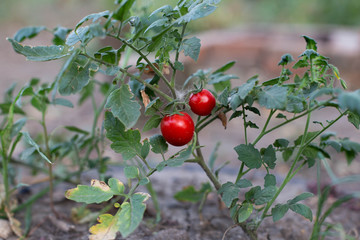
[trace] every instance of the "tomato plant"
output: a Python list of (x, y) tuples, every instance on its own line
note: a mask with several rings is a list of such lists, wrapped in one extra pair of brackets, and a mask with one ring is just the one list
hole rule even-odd
[[(200, 166), (212, 185), (205, 183), (199, 192), (193, 188), (176, 194), (177, 199), (187, 199), (203, 201), (209, 191), (215, 191), (228, 209), (235, 225), (240, 227), (252, 239), (257, 239), (257, 230), (265, 218), (271, 217), (275, 223), (290, 210), (312, 221), (312, 209), (300, 202), (314, 195), (306, 192), (293, 197), (285, 202), (275, 203), (282, 191), (300, 170), (306, 167), (317, 167), (331, 157), (329, 148), (344, 153), (349, 165), (360, 150), (360, 144), (326, 131), (345, 116), (356, 129), (360, 128), (360, 91), (345, 91), (346, 86), (337, 68), (330, 63), (328, 58), (318, 53), (315, 39), (304, 36), (306, 48), (296, 60), (289, 54), (283, 55), (279, 63), (281, 71), (278, 77), (262, 82), (255, 76), (233, 87), (231, 83), (239, 77), (227, 73), (236, 63), (231, 61), (217, 69), (199, 69), (185, 80), (182, 89), (191, 82), (195, 87), (188, 90), (184, 97), (179, 88), (181, 82), (177, 73), (185, 68), (179, 57), (181, 53), (196, 61), (199, 57), (201, 40), (187, 35), (187, 26), (197, 19), (205, 17), (215, 11), (220, 0), (179, 0), (175, 6), (166, 5), (149, 14), (145, 11), (133, 16), (134, 0), (115, 1), (114, 10), (91, 14), (82, 18), (72, 30), (61, 26), (48, 30), (44, 26), (24, 27), (8, 40), (16, 52), (33, 61), (46, 61), (64, 59), (63, 67), (52, 83), (40, 85), (39, 80), (31, 80), (12, 101), (0, 105), (7, 116), (0, 132), (3, 176), (5, 188), (7, 216), (11, 218), (10, 197), (12, 191), (8, 179), (8, 165), (13, 159), (14, 150), (20, 140), (24, 138), (28, 147), (22, 154), (21, 159), (43, 159), (49, 164), (49, 169), (39, 168), (49, 174), (51, 186), (54, 178), (60, 178), (51, 170), (55, 159), (58, 164), (71, 161), (66, 179), (77, 176), (76, 187), (68, 190), (65, 195), (68, 199), (87, 204), (109, 202), (115, 206), (115, 214), (103, 213), (98, 218), (99, 223), (90, 228), (90, 239), (115, 239), (118, 232), (125, 238), (137, 228), (143, 218), (149, 193), (157, 211), (157, 222), (161, 218), (160, 209), (151, 179), (152, 174), (160, 174), (164, 168), (181, 166), (185, 164), (196, 164)], [(242, 122), (243, 142), (234, 142), (233, 148), (238, 158), (234, 160), (238, 165), (236, 178), (223, 183), (219, 176), (222, 166), (215, 170), (215, 157), (208, 161), (204, 158), (202, 146), (198, 137), (200, 132), (220, 117), (223, 125), (227, 125), (227, 120)], [(75, 107), (67, 95), (79, 95), (79, 105), (86, 101), (91, 100), (94, 113), (91, 129), (84, 129), (80, 126), (65, 126), (61, 128), (72, 133), (70, 137), (60, 143), (53, 141), (53, 134), (48, 133), (45, 116), (49, 105)], [(27, 120), (14, 121), (14, 114), (26, 114), (17, 103), (26, 101), (40, 112), (43, 140), (35, 139), (27, 132), (21, 130)], [(284, 139), (280, 136), (272, 142), (262, 143), (265, 136), (301, 118), (304, 119), (302, 133), (293, 140)], [(114, 152), (120, 154), (127, 186), (117, 179), (107, 175), (107, 161), (117, 161), (105, 155), (105, 146), (108, 142)], [(53, 35), (52, 46), (36, 46), (24, 45), (23, 40), (35, 37), (44, 30)], [(333, 119), (312, 120), (312, 113), (327, 108), (335, 109), (339, 115)], [(98, 170), (98, 180), (93, 180), (90, 185), (80, 185), (80, 176), (84, 171), (93, 168)], [(286, 161), (290, 166), (288, 172), (280, 183), (274, 175), (278, 161)], [(321, 236), (321, 227), (328, 212), (323, 216), (319, 210), (312, 236)], [(255, 184), (246, 177), (250, 171), (258, 171), (264, 178), (263, 184)], [(106, 38), (116, 41), (117, 45), (99, 47), (97, 40)], [(249, 121), (249, 115), (256, 115), (266, 119), (264, 123)], [(199, 115), (195, 123), (186, 112), (189, 105), (193, 112)], [(149, 160), (150, 152), (158, 155), (161, 161), (155, 162)], [(140, 117), (146, 121), (142, 130), (137, 129)], [(170, 153), (168, 143), (182, 148)], [(258, 134), (252, 139), (248, 133), (255, 128)], [(110, 81), (97, 79), (98, 74), (104, 74)], [(212, 90), (213, 94), (205, 89), (197, 93), (199, 85)], [(140, 185), (146, 186), (147, 192), (138, 192)], [(197, 193), (197, 198), (186, 198), (189, 193)], [(153, 135), (145, 136), (144, 131), (155, 130)], [(131, 54), (137, 56), (137, 60), (129, 63)], [(302, 74), (294, 74), (292, 69), (302, 69)], [(95, 99), (100, 94), (101, 100)]]
[(189, 105), (192, 111), (196, 114), (200, 116), (205, 116), (210, 115), (216, 104), (216, 100), (212, 93), (206, 89), (203, 89), (199, 92), (191, 95), (189, 99)]
[(172, 145), (177, 146), (182, 146), (188, 143), (192, 140), (195, 128), (194, 129), (194, 124), (192, 119), (188, 114), (184, 112), (180, 112), (180, 114), (167, 115), (161, 120), (160, 129), (161, 127), (161, 132), (166, 141)]

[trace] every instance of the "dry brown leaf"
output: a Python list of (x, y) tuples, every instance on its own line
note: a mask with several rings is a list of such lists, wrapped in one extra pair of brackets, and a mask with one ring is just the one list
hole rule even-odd
[(21, 223), (15, 218), (14, 217), (12, 212), (11, 214), (11, 210), (10, 212), (5, 206), (5, 210), (7, 217), (8, 218), (11, 229), (18, 237), (22, 237)]
[(0, 219), (0, 238), (4, 239), (8, 239), (8, 238), (12, 232), (11, 227), (9, 221), (2, 219)]
[(226, 130), (227, 126), (227, 118), (225, 113), (223, 112), (219, 112), (218, 114), (218, 118), (221, 120), (222, 124)]
[(150, 99), (148, 95), (146, 94), (145, 90), (141, 90), (140, 93), (141, 91), (141, 98), (142, 96), (143, 103), (145, 107), (145, 109), (150, 102)]
[(98, 179), (92, 179), (91, 182), (91, 186), (96, 187), (98, 187), (104, 191), (110, 191), (110, 188), (105, 182), (97, 180)]

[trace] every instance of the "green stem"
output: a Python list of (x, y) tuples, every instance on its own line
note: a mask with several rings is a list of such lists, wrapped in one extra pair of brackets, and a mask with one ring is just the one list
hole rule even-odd
[[(181, 36), (180, 37), (179, 42), (176, 49), (176, 54), (174, 64), (178, 61), (179, 57), (180, 50), (181, 44), (185, 34), (185, 30), (187, 25), (187, 23), (185, 23), (182, 28)], [(170, 84), (173, 87), (175, 87), (175, 82), (176, 72), (177, 70), (174, 66), (173, 71)]]
[[(208, 125), (218, 118), (218, 117), (216, 114), (215, 116), (209, 115), (210, 118), (211, 116), (211, 118), (200, 126), (195, 129), (195, 131), (198, 133), (199, 132)], [(224, 112), (224, 114), (232, 110), (230, 109), (226, 109)], [(198, 125), (200, 125), (199, 123)]]
[(205, 172), (206, 174), (213, 184), (216, 190), (219, 190), (221, 186), (221, 184), (218, 180), (213, 174), (210, 169), (205, 162), (200, 146), (198, 139), (197, 138), (196, 146), (197, 160), (198, 160), (197, 162), (200, 166)]
[(147, 189), (152, 198), (151, 198), (154, 205), (154, 206), (156, 213), (156, 223), (159, 223), (161, 220), (161, 209), (159, 203), (157, 194), (153, 187), (152, 183), (150, 181), (146, 186)]
[(3, 172), (2, 170), (3, 178), (4, 187), (5, 193), (5, 206), (9, 207), (10, 194), (8, 170), (8, 164), (9, 160), (4, 148), (4, 144), (2, 142), (2, 160), (3, 158), (2, 164)]
[(124, 44), (129, 47), (141, 56), (154, 71), (164, 82), (167, 85), (171, 92), (173, 97), (176, 98), (176, 93), (174, 88), (172, 87), (170, 82), (169, 81), (158, 68), (156, 68), (154, 64), (148, 59), (146, 55), (145, 55), (138, 49), (133, 45), (127, 42), (126, 40), (114, 35), (110, 34), (107, 35), (120, 41)]

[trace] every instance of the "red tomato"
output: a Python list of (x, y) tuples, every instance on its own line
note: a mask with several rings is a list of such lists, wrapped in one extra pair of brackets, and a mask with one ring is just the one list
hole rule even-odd
[(200, 93), (193, 94), (190, 96), (189, 103), (191, 110), (196, 114), (201, 116), (205, 116), (209, 115), (216, 104), (216, 102), (215, 98), (211, 92), (205, 89), (204, 89), (199, 92)]
[(186, 144), (192, 140), (195, 128), (194, 123), (192, 119), (187, 113), (183, 112), (181, 112), (182, 115), (178, 114), (170, 115), (166, 115), (161, 121), (160, 127), (163, 136), (168, 143), (175, 146), (182, 146)]

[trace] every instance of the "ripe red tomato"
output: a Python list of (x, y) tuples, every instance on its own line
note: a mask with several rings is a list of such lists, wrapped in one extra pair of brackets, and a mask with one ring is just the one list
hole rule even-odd
[(191, 110), (196, 114), (201, 116), (205, 116), (209, 115), (216, 104), (216, 102), (215, 98), (211, 92), (205, 89), (202, 89), (199, 93), (193, 94), (190, 96), (189, 103)]
[(187, 113), (183, 112), (180, 113), (183, 115), (177, 114), (171, 115), (167, 115), (161, 120), (160, 129), (161, 127), (161, 132), (166, 141), (170, 144), (176, 146), (182, 146), (190, 142), (193, 137), (194, 131), (195, 130), (194, 123), (192, 119)]

